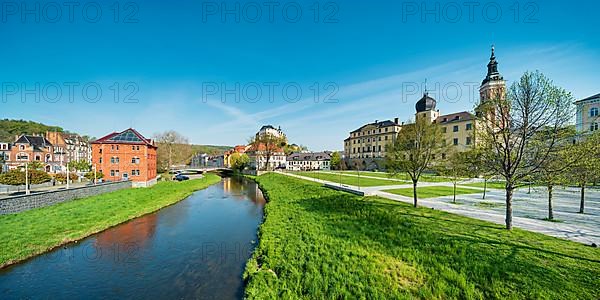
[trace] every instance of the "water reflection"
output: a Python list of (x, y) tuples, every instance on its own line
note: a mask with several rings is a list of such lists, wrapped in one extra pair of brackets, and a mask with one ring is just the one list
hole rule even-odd
[(203, 298), (238, 299), (243, 296), (243, 284), (241, 278), (244, 266), (255, 245), (257, 229), (262, 219), (262, 210), (265, 200), (255, 183), (243, 179), (225, 178), (221, 183), (195, 193), (187, 199), (153, 214), (147, 215), (110, 229), (82, 241), (37, 257), (24, 263), (0, 271), (0, 298), (114, 298), (118, 297), (137, 298)]

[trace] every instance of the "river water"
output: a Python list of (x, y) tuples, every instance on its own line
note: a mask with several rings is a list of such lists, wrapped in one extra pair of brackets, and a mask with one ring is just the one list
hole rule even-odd
[(221, 182), (195, 193), (183, 201), (152, 214), (135, 219), (82, 240), (13, 266), (0, 270), (0, 299), (25, 298), (66, 298), (89, 299), (103, 298), (186, 299), (240, 299), (243, 295), (242, 275), (246, 261), (250, 256), (257, 242), (257, 230), (262, 220), (265, 201), (255, 182), (240, 178), (224, 178)]

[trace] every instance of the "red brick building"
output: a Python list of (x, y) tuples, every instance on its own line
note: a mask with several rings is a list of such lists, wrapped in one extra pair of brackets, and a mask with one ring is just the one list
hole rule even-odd
[(134, 183), (134, 187), (145, 187), (150, 186), (156, 183), (157, 171), (156, 159), (157, 157), (157, 147), (151, 139), (147, 139), (134, 129), (130, 128), (121, 132), (114, 132), (97, 140), (92, 143), (92, 163), (95, 168), (104, 175), (104, 179), (112, 181), (130, 180)]

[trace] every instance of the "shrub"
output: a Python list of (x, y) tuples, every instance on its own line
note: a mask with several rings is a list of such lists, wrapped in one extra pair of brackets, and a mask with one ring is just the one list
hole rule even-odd
[[(59, 173), (54, 176), (55, 180), (59, 182), (66, 182), (66, 173)], [(78, 180), (78, 176), (75, 174), (71, 173), (70, 172), (69, 177), (71, 181), (75, 181)]]
[[(25, 172), (20, 170), (11, 170), (8, 172), (0, 175), (0, 183), (8, 185), (25, 185)], [(50, 181), (51, 177), (46, 172), (38, 170), (28, 170), (29, 180), (29, 184), (38, 184)]]
[[(83, 176), (89, 180), (94, 180), (94, 171), (89, 171), (91, 172), (88, 172)], [(96, 178), (99, 179), (104, 178), (103, 173), (97, 172), (96, 170)]]

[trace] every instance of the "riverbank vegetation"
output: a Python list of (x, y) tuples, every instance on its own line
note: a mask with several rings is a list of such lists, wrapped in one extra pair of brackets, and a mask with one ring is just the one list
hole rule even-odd
[(245, 269), (246, 295), (250, 299), (345, 298), (353, 299), (410, 298), (433, 299), (491, 299), (496, 298), (595, 299), (600, 292), (600, 249), (518, 229), (506, 231), (503, 226), (426, 208), (415, 208), (406, 204), (373, 197), (361, 197), (324, 188), (318, 184), (277, 174), (265, 174), (256, 178), (269, 200), (265, 208), (266, 218), (259, 232), (259, 244)]
[(43, 208), (26, 211), (21, 213), (0, 216), (0, 267), (23, 260), (69, 242), (78, 240), (129, 220), (155, 211), (184, 199), (195, 191), (202, 189), (220, 181), (220, 177), (213, 174), (206, 174), (204, 178), (179, 182), (160, 182), (151, 188), (126, 189), (87, 198), (66, 202)]

